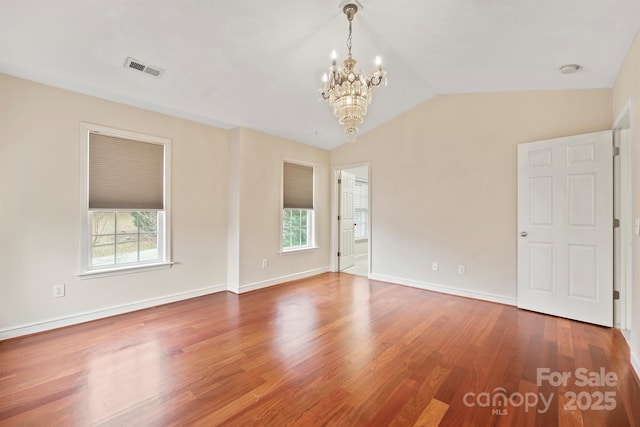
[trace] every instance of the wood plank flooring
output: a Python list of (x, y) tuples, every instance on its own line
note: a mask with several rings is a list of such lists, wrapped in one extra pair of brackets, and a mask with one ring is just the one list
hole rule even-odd
[[(640, 389), (629, 362), (628, 348), (619, 331), (520, 310), (514, 307), (471, 300), (335, 273), (327, 274), (242, 295), (221, 293), (29, 336), (0, 342), (0, 426), (215, 426), (308, 426), (323, 425), (346, 426), (640, 426)], [(603, 372), (618, 379), (605, 385), (581, 384), (580, 368), (588, 374)], [(552, 382), (565, 372), (571, 375), (564, 384)], [(547, 369), (551, 379), (539, 378), (538, 369)]]

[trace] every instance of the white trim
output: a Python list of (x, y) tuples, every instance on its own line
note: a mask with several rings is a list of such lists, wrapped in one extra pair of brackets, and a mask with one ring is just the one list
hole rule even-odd
[(330, 271), (329, 266), (315, 269), (293, 274), (270, 279), (264, 281), (256, 282), (239, 286), (239, 290), (229, 288), (228, 290), (235, 293), (240, 294), (288, 282), (295, 280), (303, 279)]
[[(633, 98), (629, 98), (627, 102), (621, 110), (614, 122), (613, 129), (620, 128), (632, 128), (633, 116), (632, 114), (633, 110)], [(629, 117), (624, 117), (627, 115), (627, 111), (629, 113)], [(629, 120), (628, 124), (625, 119)]]
[(302, 252), (310, 251), (314, 250), (319, 249), (319, 246), (310, 246), (306, 247), (301, 247), (289, 249), (284, 249), (278, 252), (281, 255), (290, 255)]
[(36, 333), (104, 318), (162, 305), (215, 293), (227, 291), (227, 284), (206, 287), (189, 291), (172, 294), (104, 308), (32, 323), (14, 326), (8, 328), (0, 329), (0, 340), (3, 340)]
[(640, 379), (640, 357), (632, 352), (630, 352), (630, 358), (631, 364), (635, 372), (638, 379)]
[(516, 306), (517, 301), (515, 297), (509, 297), (486, 293), (453, 288), (445, 285), (419, 281), (408, 279), (376, 274), (369, 275), (369, 280), (376, 280), (396, 284), (408, 286), (421, 289), (438, 292), (451, 295), (471, 298), (479, 300), (503, 304), (507, 305)]
[(133, 273), (171, 268), (176, 263), (172, 262), (162, 262), (153, 264), (137, 265), (127, 266), (118, 268), (98, 270), (89, 270), (75, 275), (81, 279), (89, 279), (119, 275)]
[[(631, 211), (627, 212), (632, 218), (621, 218), (621, 223), (619, 247), (613, 249), (622, 253), (626, 253), (626, 260), (631, 260), (629, 265), (621, 264), (620, 272), (620, 276), (624, 275), (626, 284), (624, 288), (619, 289), (620, 293), (620, 300), (618, 300), (619, 318), (615, 319), (618, 323), (614, 326), (619, 329), (631, 329), (632, 325), (633, 309), (633, 286), (636, 274), (636, 269), (633, 262), (635, 250), (634, 245), (633, 223), (634, 219), (633, 204), (633, 196), (635, 190), (635, 186), (633, 180), (634, 174), (633, 165), (633, 161), (635, 149), (634, 138), (634, 117), (633, 98), (629, 98), (627, 102), (623, 107), (616, 118), (612, 128), (613, 132), (623, 130), (629, 130), (629, 141), (627, 150), (620, 148), (620, 167), (624, 163), (628, 169), (629, 174), (627, 183), (628, 185), (626, 194), (619, 194), (620, 199), (630, 200), (630, 207)], [(616, 173), (620, 173), (619, 169)], [(620, 260), (621, 263), (625, 260)]]

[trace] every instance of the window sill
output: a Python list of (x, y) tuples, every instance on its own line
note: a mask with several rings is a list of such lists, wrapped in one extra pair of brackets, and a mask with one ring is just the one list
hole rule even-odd
[(355, 242), (363, 242), (368, 241), (368, 237), (364, 237), (360, 238), (354, 238)]
[(112, 276), (116, 275), (129, 274), (170, 268), (175, 262), (161, 262), (159, 263), (130, 266), (96, 270), (89, 270), (75, 275), (82, 279), (89, 279)]
[(292, 254), (309, 251), (315, 250), (320, 248), (317, 246), (313, 246), (309, 247), (299, 248), (292, 249), (282, 250), (278, 253), (281, 255), (287, 255)]

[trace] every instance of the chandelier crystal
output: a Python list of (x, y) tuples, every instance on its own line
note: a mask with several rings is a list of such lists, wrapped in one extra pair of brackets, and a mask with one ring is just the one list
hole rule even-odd
[(386, 86), (386, 73), (383, 69), (380, 57), (376, 57), (376, 70), (371, 77), (356, 68), (356, 61), (352, 56), (352, 21), (358, 9), (357, 5), (351, 3), (344, 6), (343, 11), (347, 17), (349, 24), (349, 31), (347, 40), (348, 56), (344, 61), (343, 67), (336, 67), (337, 56), (335, 51), (332, 52), (332, 64), (329, 70), (329, 74), (325, 73), (322, 78), (323, 84), (320, 90), (322, 99), (327, 101), (351, 142), (353, 141), (358, 131), (358, 127), (363, 121), (371, 101), (372, 89), (384, 82)]

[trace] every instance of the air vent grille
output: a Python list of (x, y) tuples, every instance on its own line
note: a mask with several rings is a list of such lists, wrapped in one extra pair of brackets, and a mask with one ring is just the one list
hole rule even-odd
[(153, 76), (159, 78), (163, 72), (163, 70), (157, 67), (151, 66), (145, 64), (141, 61), (128, 57), (125, 64), (125, 68), (133, 69)]
[(144, 71), (145, 67), (145, 65), (139, 63), (132, 60), (132, 61), (129, 62), (129, 67), (132, 68), (136, 69), (140, 71)]
[(145, 73), (150, 74), (156, 77), (158, 77), (160, 74), (160, 70), (149, 67), (146, 67), (144, 70)]

